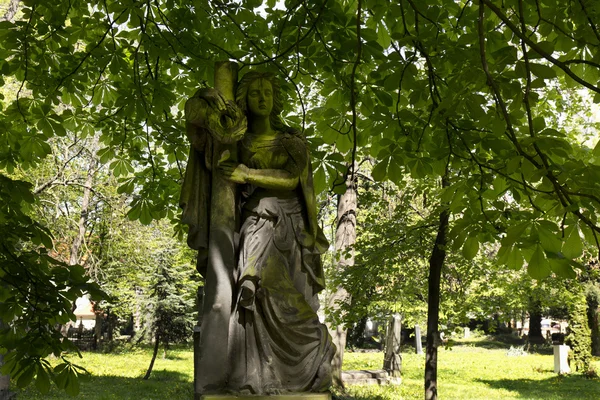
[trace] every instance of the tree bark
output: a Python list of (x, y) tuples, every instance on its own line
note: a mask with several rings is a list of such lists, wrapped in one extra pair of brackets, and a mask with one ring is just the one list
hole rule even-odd
[(401, 375), (402, 364), (401, 351), (401, 317), (398, 315), (393, 315), (390, 319), (387, 330), (385, 345), (385, 353), (383, 367), (392, 377), (400, 377)]
[(152, 358), (150, 364), (146, 373), (144, 377), (143, 378), (144, 380), (148, 380), (151, 374), (155, 360), (157, 356), (158, 351), (160, 342), (160, 336), (157, 332), (155, 338), (155, 344)]
[(4, 14), (0, 19), (0, 21), (8, 21), (12, 22), (15, 16), (19, 9), (19, 6), (20, 0), (11, 0), (7, 7), (7, 8)]
[(592, 351), (592, 355), (596, 356), (600, 356), (600, 310), (598, 301), (594, 298), (588, 297), (587, 300), (587, 310), (588, 324), (590, 328), (591, 334)]
[[(449, 222), (449, 210), (445, 207), (441, 213), (439, 219), (439, 226), (436, 239), (429, 262), (430, 266), (428, 281), (428, 313), (427, 326), (426, 349), (425, 378), (425, 400), (437, 400), (437, 363), (439, 336), (439, 308), (440, 292), (441, 272), (444, 264), (446, 253), (447, 233)], [(445, 187), (449, 184), (445, 176), (442, 180), (442, 186)]]
[[(354, 265), (354, 251), (353, 247), (356, 241), (356, 220), (357, 202), (356, 185), (349, 176), (346, 183), (346, 190), (338, 199), (337, 219), (335, 241), (335, 250), (339, 258), (336, 268), (336, 274), (343, 274), (345, 269)], [(337, 350), (332, 362), (332, 373), (333, 385), (339, 388), (343, 388), (342, 374), (343, 356), (346, 344), (347, 328), (342, 324), (334, 325), (329, 321), (327, 325)], [(335, 311), (341, 309), (341, 304), (350, 302), (350, 296), (344, 287), (340, 285), (336, 289), (331, 295), (328, 300), (328, 310)]]
[(544, 338), (542, 334), (541, 325), (542, 313), (541, 306), (539, 300), (531, 300), (529, 306), (529, 326), (528, 341), (531, 343), (535, 343), (539, 344), (544, 342)]
[[(79, 263), (80, 257), (79, 252), (85, 236), (86, 230), (86, 226), (88, 219), (90, 201), (92, 194), (92, 187), (94, 180), (95, 169), (98, 162), (93, 154), (89, 165), (82, 199), (80, 216), (78, 224), (78, 231), (76, 236), (73, 241), (71, 248), (71, 252), (69, 262), (70, 265), (75, 265)], [(92, 149), (96, 146), (92, 145)]]

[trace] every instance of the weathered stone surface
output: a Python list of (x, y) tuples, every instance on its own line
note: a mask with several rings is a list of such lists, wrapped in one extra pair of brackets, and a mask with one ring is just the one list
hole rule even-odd
[(229, 395), (225, 394), (219, 395), (208, 395), (200, 396), (198, 400), (331, 400), (332, 398), (330, 393), (286, 393), (288, 394), (270, 395)]
[[(234, 73), (219, 75), (226, 68), (218, 62), (215, 80), (217, 89), (201, 89), (186, 105), (187, 133), (193, 147), (188, 164), (180, 203), (184, 210), (182, 221), (190, 226), (188, 244), (199, 251), (198, 269), (205, 279), (201, 324), (197, 346), (200, 354), (195, 357), (195, 391), (197, 396), (210, 393), (252, 393), (258, 395), (281, 392), (324, 392), (331, 385), (331, 362), (335, 349), (329, 334), (317, 315), (319, 304), (317, 294), (324, 289), (324, 276), (320, 256), (329, 246), (317, 222), (316, 205), (308, 147), (300, 131), (284, 125), (279, 114), (282, 108), (277, 78), (267, 73), (247, 72), (235, 89)], [(239, 126), (247, 127), (240, 142), (223, 138), (223, 133), (215, 134), (215, 125), (220, 121), (232, 127), (232, 136), (239, 137)]]
[(421, 334), (421, 330), (419, 325), (415, 325), (415, 340), (416, 354), (423, 354), (422, 343)]
[(342, 379), (345, 385), (369, 385), (376, 384), (380, 385), (395, 384), (401, 384), (401, 377), (391, 377), (386, 370), (357, 370), (355, 371), (342, 371)]

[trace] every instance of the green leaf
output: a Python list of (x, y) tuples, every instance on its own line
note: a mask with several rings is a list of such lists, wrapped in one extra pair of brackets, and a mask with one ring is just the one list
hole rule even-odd
[(527, 269), (529, 275), (533, 278), (539, 280), (545, 278), (550, 275), (551, 271), (550, 266), (543, 249), (541, 245), (537, 244), (533, 253), (529, 261)]
[(507, 229), (507, 235), (502, 241), (502, 245), (511, 245), (515, 243), (523, 234), (531, 222), (527, 221), (511, 227)]
[(147, 202), (143, 202), (141, 208), (140, 216), (139, 218), (140, 222), (144, 225), (148, 225), (152, 222), (153, 218), (152, 213), (149, 206), (148, 206)]
[(508, 260), (509, 257), (512, 251), (513, 250), (511, 246), (506, 246), (502, 245), (499, 250), (497, 254), (497, 260), (499, 264), (507, 264)]
[(69, 368), (68, 371), (67, 383), (66, 384), (65, 391), (68, 395), (72, 396), (76, 396), (79, 394), (80, 390), (80, 385), (79, 380), (77, 375), (73, 369)]
[(384, 83), (384, 87), (386, 91), (392, 92), (398, 89), (400, 81), (400, 74), (398, 73), (392, 73), (385, 79)]
[(522, 157), (521, 156), (517, 156), (512, 158), (508, 161), (506, 169), (508, 174), (512, 174), (518, 170), (521, 164)]
[(43, 394), (47, 394), (50, 390), (51, 387), (50, 382), (49, 376), (47, 372), (44, 367), (40, 364), (39, 363), (37, 370), (37, 375), (35, 385), (38, 390)]
[(127, 215), (130, 220), (135, 220), (139, 219), (141, 212), (141, 202), (137, 202), (133, 204), (130, 210), (128, 211)]
[(389, 162), (389, 158), (386, 159), (382, 161), (374, 167), (372, 172), (372, 176), (375, 181), (382, 181), (385, 179), (387, 167)]
[(323, 167), (319, 166), (314, 172), (313, 181), (315, 193), (319, 194), (326, 190), (327, 183), (326, 180), (326, 175)]
[(517, 271), (521, 269), (524, 263), (524, 261), (523, 256), (520, 249), (515, 247), (510, 253), (508, 257), (507, 264), (507, 265), (510, 269), (515, 270)]
[(576, 274), (572, 267), (567, 259), (555, 258), (550, 258), (549, 261), (551, 270), (558, 276), (565, 278), (572, 279), (576, 278)]
[(529, 65), (532, 73), (540, 78), (545, 79), (551, 79), (556, 77), (556, 71), (552, 68), (546, 65), (534, 63), (530, 63)]
[(567, 230), (567, 238), (563, 244), (562, 249), (562, 253), (566, 258), (573, 259), (579, 257), (583, 254), (583, 246), (582, 239), (580, 235), (579, 230), (577, 225), (573, 225), (572, 227)]
[(390, 180), (394, 182), (395, 183), (399, 183), (402, 181), (403, 175), (402, 170), (396, 160), (392, 159), (391, 161), (390, 159), (389, 165), (388, 172)]
[(100, 162), (103, 164), (107, 163), (109, 160), (115, 156), (114, 149), (110, 147), (107, 147), (102, 149), (98, 150), (97, 154), (100, 158)]
[(593, 150), (593, 153), (592, 153), (595, 158), (600, 158), (600, 140), (599, 140)]
[[(17, 380), (17, 387), (22, 388), (24, 388), (29, 385), (29, 384), (32, 380), (35, 374), (36, 366), (35, 364), (31, 363), (24, 368), (22, 372), (19, 376)], [(29, 363), (32, 360), (28, 360)]]
[(54, 367), (54, 380), (59, 389), (63, 389), (65, 388), (67, 384), (68, 374), (68, 364), (66, 363), (62, 363)]
[(544, 250), (549, 252), (556, 253), (561, 252), (562, 242), (557, 236), (554, 232), (552, 232), (541, 225), (538, 229), (538, 233), (540, 242)]
[(463, 245), (462, 253), (465, 259), (470, 260), (474, 258), (477, 254), (479, 249), (479, 242), (476, 236), (469, 236), (465, 242), (464, 247)]

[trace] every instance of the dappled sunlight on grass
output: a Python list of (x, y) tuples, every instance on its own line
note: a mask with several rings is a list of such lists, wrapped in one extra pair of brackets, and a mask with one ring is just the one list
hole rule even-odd
[[(113, 399), (134, 400), (193, 399), (193, 353), (191, 349), (185, 348), (179, 348), (168, 351), (164, 360), (162, 356), (162, 349), (158, 355), (150, 379), (146, 381), (142, 379), (151, 360), (152, 352), (150, 348), (137, 348), (110, 354), (86, 352), (80, 360), (76, 355), (71, 360), (87, 369), (90, 375), (81, 378), (81, 392), (77, 399), (85, 399), (104, 400)], [(18, 399), (59, 399), (64, 400), (66, 395), (54, 387), (48, 395), (42, 396), (35, 388), (31, 387), (24, 391), (18, 391)]]
[[(439, 349), (438, 386), (440, 400), (492, 399), (513, 399), (556, 400), (560, 399), (595, 400), (600, 399), (600, 378), (587, 379), (580, 375), (558, 376), (553, 373), (553, 356), (545, 354), (528, 354), (524, 356), (507, 356), (508, 345), (489, 344), (489, 339), (481, 339), (480, 343), (472, 340), (466, 343), (456, 343), (449, 349)], [(151, 359), (152, 352), (150, 348), (141, 348), (111, 354), (93, 353), (83, 353), (83, 359), (75, 360), (90, 372), (90, 376), (81, 380), (81, 393), (76, 399), (103, 400), (158, 400), (193, 399), (193, 353), (191, 348), (176, 348), (168, 352), (166, 358), (162, 359), (162, 349), (158, 356), (151, 377), (148, 381), (141, 380)], [(348, 386), (346, 393), (334, 392), (337, 398), (344, 400), (421, 400), (423, 396), (424, 355), (417, 355), (411, 347), (405, 347), (402, 356), (402, 386)], [(347, 352), (344, 357), (344, 370), (381, 369), (383, 362), (383, 352), (356, 353)], [(54, 388), (48, 396), (41, 396), (33, 387), (19, 393), (19, 400), (49, 399), (64, 400), (68, 396)], [(594, 366), (600, 372), (600, 359), (595, 359)]]
[[(449, 349), (440, 348), (438, 364), (438, 387), (440, 399), (447, 400), (486, 399), (521, 399), (544, 400), (560, 399), (595, 400), (600, 399), (600, 378), (587, 379), (577, 373), (562, 377), (553, 373), (553, 355), (530, 353), (524, 356), (508, 356), (507, 352), (511, 345), (484, 338), (457, 342)], [(385, 400), (416, 399), (423, 399), (424, 371), (425, 355), (415, 355), (414, 349), (408, 347), (403, 350), (402, 359), (402, 383), (400, 387), (355, 386), (347, 387), (347, 393), (338, 397), (345, 400), (381, 399)], [(344, 369), (381, 369), (383, 361), (383, 353), (347, 353), (344, 357)], [(600, 359), (596, 359), (594, 363), (596, 370), (600, 371)]]

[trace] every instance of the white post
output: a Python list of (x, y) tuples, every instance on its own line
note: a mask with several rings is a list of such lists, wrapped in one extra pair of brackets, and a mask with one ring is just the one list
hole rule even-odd
[(571, 372), (568, 363), (568, 353), (570, 349), (568, 345), (554, 345), (554, 372), (560, 374), (567, 374)]

